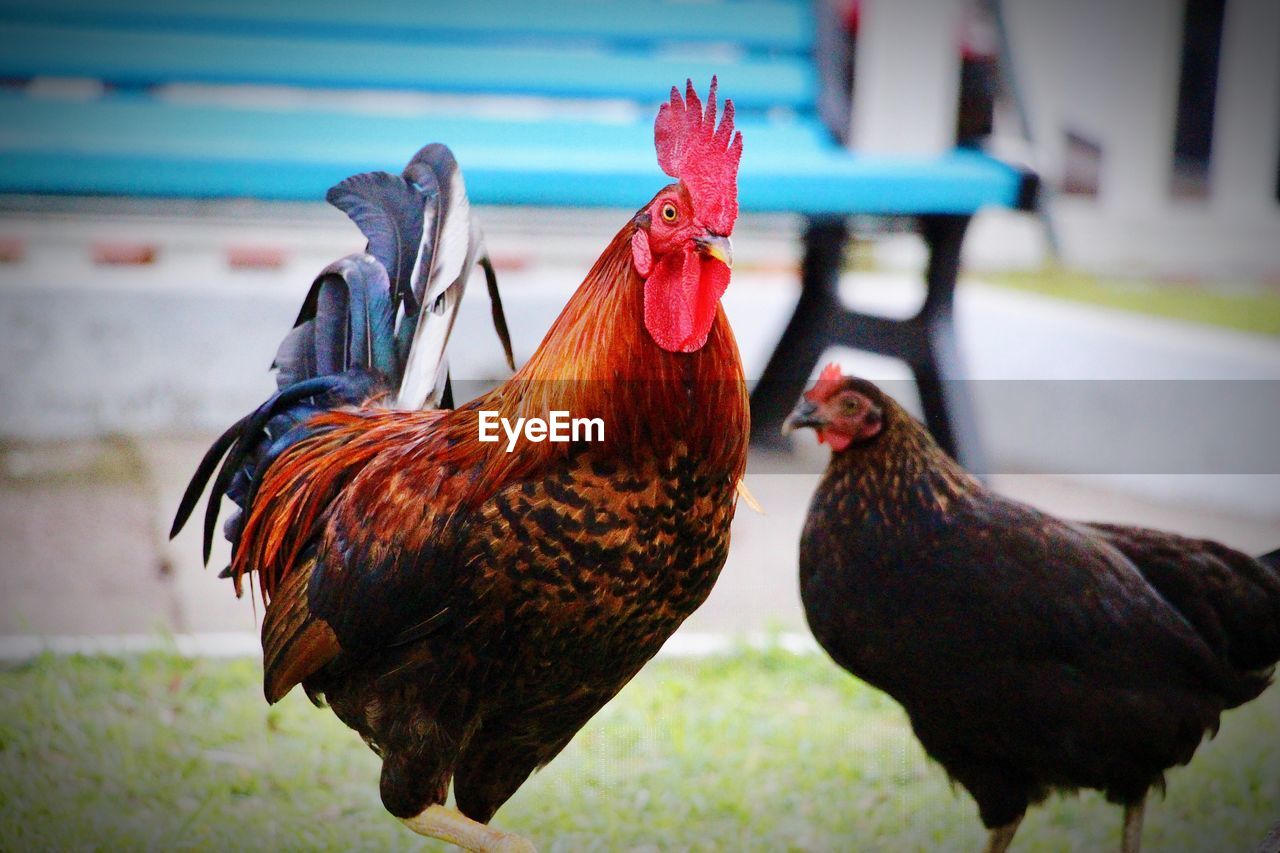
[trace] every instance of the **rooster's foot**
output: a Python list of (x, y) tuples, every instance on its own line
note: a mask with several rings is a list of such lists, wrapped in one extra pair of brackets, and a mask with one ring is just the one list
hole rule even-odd
[(469, 818), (457, 811), (438, 805), (432, 805), (415, 817), (402, 819), (406, 826), (419, 834), (455, 844), (465, 849), (482, 853), (536, 853), (536, 848), (527, 840), (519, 836), (497, 830)]

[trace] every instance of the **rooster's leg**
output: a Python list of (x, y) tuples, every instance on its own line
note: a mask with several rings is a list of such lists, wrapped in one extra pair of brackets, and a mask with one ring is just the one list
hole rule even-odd
[(1145, 805), (1145, 799), (1137, 803), (1126, 806), (1122, 842), (1122, 853), (1139, 853), (1141, 842)]
[(1010, 846), (1023, 817), (1020, 816), (1008, 824), (990, 830), (987, 844), (984, 853), (1005, 853)]
[(455, 844), (468, 850), (486, 853), (535, 853), (535, 848), (530, 842), (518, 836), (500, 831), (466, 817), (458, 811), (433, 804), (415, 817), (402, 819), (406, 826), (419, 834)]

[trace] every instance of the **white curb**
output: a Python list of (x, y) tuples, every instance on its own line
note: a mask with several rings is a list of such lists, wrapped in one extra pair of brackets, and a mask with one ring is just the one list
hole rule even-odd
[[(182, 656), (221, 659), (255, 657), (261, 656), (260, 638), (255, 634), (246, 632), (210, 632), (172, 635), (136, 634), (125, 635), (43, 636), (26, 635), (0, 636), (0, 661), (17, 662), (29, 660), (42, 654), (125, 656), (157, 651), (174, 653)], [(727, 654), (745, 648), (756, 650), (780, 649), (795, 654), (810, 654), (819, 649), (810, 635), (795, 632), (771, 634), (759, 632), (737, 635), (711, 633), (683, 632), (672, 636), (659, 653), (660, 657), (695, 658)]]

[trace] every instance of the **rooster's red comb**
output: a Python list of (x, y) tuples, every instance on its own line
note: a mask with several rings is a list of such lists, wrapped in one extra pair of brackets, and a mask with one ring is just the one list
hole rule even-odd
[(818, 380), (814, 387), (804, 394), (805, 398), (815, 403), (824, 402), (836, 392), (844, 378), (840, 367), (837, 363), (831, 362), (821, 372)]
[(732, 101), (726, 101), (720, 125), (716, 127), (716, 100), (717, 80), (713, 75), (705, 111), (691, 81), (687, 81), (686, 95), (682, 101), (676, 86), (672, 88), (669, 102), (661, 106), (655, 122), (655, 145), (660, 166), (666, 174), (681, 181), (689, 191), (698, 219), (713, 233), (728, 236), (731, 232), (738, 212), (736, 179), (742, 151), (742, 135), (733, 129), (734, 109)]

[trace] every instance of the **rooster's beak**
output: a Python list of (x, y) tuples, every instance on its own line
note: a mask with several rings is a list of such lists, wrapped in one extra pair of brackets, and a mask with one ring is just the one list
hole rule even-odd
[(819, 415), (819, 407), (814, 403), (806, 399), (802, 398), (797, 404), (782, 425), (781, 431), (783, 435), (787, 435), (796, 429), (808, 427), (815, 428), (821, 428), (827, 424)]
[(708, 233), (693, 240), (703, 254), (721, 261), (727, 267), (732, 268), (732, 245), (729, 237)]

